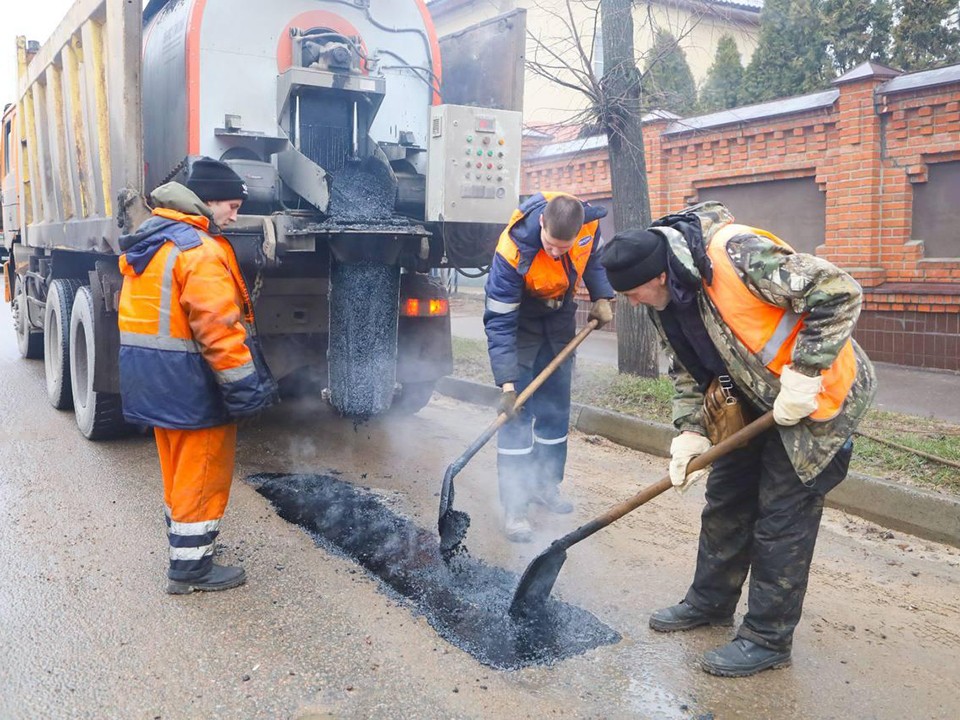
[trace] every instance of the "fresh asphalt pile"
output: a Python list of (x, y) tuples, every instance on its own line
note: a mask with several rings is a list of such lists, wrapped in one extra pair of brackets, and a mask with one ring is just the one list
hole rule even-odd
[(400, 278), (400, 267), (371, 262), (349, 263), (334, 262), (331, 269), (331, 288), (329, 296), (331, 325), (328, 352), (331, 400), (340, 413), (349, 417), (362, 418), (383, 413), (390, 407), (394, 393), (398, 320), (397, 312)]
[[(346, 252), (351, 256), (345, 261), (333, 260), (329, 298), (331, 323), (328, 349), (330, 400), (342, 415), (362, 419), (385, 412), (391, 405), (395, 388), (395, 380), (400, 272), (399, 266), (378, 256), (376, 246), (368, 252), (356, 252), (347, 247)], [(343, 232), (383, 235), (409, 227), (411, 221), (394, 215), (396, 184), (387, 167), (372, 157), (362, 161), (349, 161), (342, 169), (331, 175), (331, 199), (328, 219), (322, 224), (334, 233)], [(347, 239), (347, 244), (369, 243), (358, 235)]]
[(382, 163), (372, 158), (362, 161), (348, 161), (344, 167), (331, 175), (329, 216), (337, 221), (381, 221), (386, 220), (399, 221), (403, 218), (394, 218), (394, 211), (396, 195), (396, 183), (390, 175), (389, 169)]
[(512, 670), (534, 665), (550, 664), (620, 640), (621, 635), (584, 610), (549, 597), (539, 614), (516, 622), (507, 613), (518, 578), (515, 574), (474, 559), (464, 551), (444, 562), (436, 535), (391, 510), (380, 496), (328, 474), (258, 474), (247, 479), (271, 502), (283, 519), (307, 529), (319, 546), (350, 558), (382, 581), (386, 590), (405, 599), (412, 608), (423, 614), (442, 638), (474, 656), (481, 663), (499, 669)]

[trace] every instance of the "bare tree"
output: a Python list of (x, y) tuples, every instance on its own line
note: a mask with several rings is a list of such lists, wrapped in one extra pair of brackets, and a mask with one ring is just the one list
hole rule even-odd
[[(567, 120), (582, 125), (591, 126), (607, 136), (612, 193), (614, 225), (619, 229), (650, 225), (651, 215), (643, 142), (642, 119), (645, 112), (654, 109), (645, 107), (637, 53), (634, 44), (634, 0), (566, 0), (548, 6), (546, 2), (537, 3), (537, 8), (551, 18), (554, 30), (548, 39), (531, 31), (532, 52), (526, 65), (532, 74), (586, 95), (586, 108)], [(659, 376), (657, 334), (645, 310), (617, 302), (618, 366), (620, 371), (650, 377)], [(671, 30), (683, 40), (694, 28), (702, 15), (694, 13), (679, 27)], [(593, 41), (599, 28), (602, 32), (603, 74), (597, 77), (595, 58), (599, 46)], [(575, 7), (587, 8), (586, 20), (578, 23)], [(658, 57), (646, 57), (643, 65), (649, 68), (656, 66)], [(649, 7), (643, 21), (655, 27)]]
[[(599, 123), (607, 135), (615, 227), (622, 229), (638, 226), (645, 227), (651, 223), (651, 215), (642, 130), (641, 77), (635, 60), (633, 10), (633, 0), (601, 0), (601, 9), (605, 71), (601, 83), (602, 102), (597, 109)], [(623, 301), (617, 304), (618, 366), (620, 372), (628, 372), (648, 377), (657, 377), (659, 373), (656, 332), (644, 308), (634, 308)]]

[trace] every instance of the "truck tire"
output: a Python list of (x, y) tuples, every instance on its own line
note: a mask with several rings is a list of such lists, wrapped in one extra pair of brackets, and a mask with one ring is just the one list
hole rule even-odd
[(43, 357), (43, 332), (31, 330), (27, 313), (26, 283), (18, 277), (16, 283), (13, 312), (18, 347), (21, 357), (28, 359), (39, 359)]
[(82, 284), (79, 280), (69, 279), (56, 279), (51, 282), (48, 292), (44, 315), (43, 348), (46, 385), (48, 397), (53, 407), (59, 410), (67, 410), (72, 408), (73, 404), (70, 373), (69, 350), (71, 313), (76, 291)]
[(436, 381), (412, 382), (403, 383), (400, 394), (394, 398), (391, 409), (394, 413), (401, 415), (410, 415), (416, 413), (428, 404), (433, 394)]
[(94, 322), (95, 312), (91, 290), (87, 285), (77, 289), (70, 320), (69, 347), (69, 366), (74, 408), (77, 424), (82, 434), (90, 440), (101, 440), (119, 437), (128, 433), (131, 428), (123, 419), (120, 395), (95, 391), (93, 387), (94, 371), (97, 361)]

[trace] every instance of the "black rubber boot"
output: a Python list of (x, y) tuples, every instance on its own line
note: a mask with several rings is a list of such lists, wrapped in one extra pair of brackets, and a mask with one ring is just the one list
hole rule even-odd
[(791, 663), (791, 650), (782, 651), (769, 649), (739, 636), (728, 644), (717, 649), (706, 652), (701, 659), (702, 668), (709, 674), (727, 677), (740, 677), (752, 675), (764, 670), (788, 667)]
[(733, 626), (733, 616), (719, 617), (711, 616), (683, 601), (676, 605), (656, 611), (650, 616), (649, 625), (653, 630), (660, 632), (671, 632), (688, 630), (707, 625), (714, 626)]
[(246, 575), (243, 567), (233, 566), (222, 566), (213, 563), (209, 570), (197, 579), (189, 580), (168, 580), (167, 594), (178, 595), (190, 594), (195, 591), (218, 591), (227, 590), (244, 584), (246, 580)]

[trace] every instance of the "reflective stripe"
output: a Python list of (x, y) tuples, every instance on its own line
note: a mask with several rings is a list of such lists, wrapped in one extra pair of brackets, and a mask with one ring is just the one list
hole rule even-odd
[(568, 437), (569, 436), (565, 435), (560, 438), (552, 439), (547, 439), (541, 438), (534, 434), (534, 442), (544, 445), (558, 445), (567, 442)]
[(174, 246), (168, 255), (164, 269), (161, 284), (160, 311), (158, 331), (158, 335), (162, 337), (166, 337), (170, 335), (171, 320), (171, 308), (173, 276), (174, 264), (181, 251), (178, 247)]
[(214, 532), (218, 532), (221, 520), (204, 521), (191, 523), (184, 523), (171, 521), (170, 528), (172, 533), (184, 536), (194, 536)]
[(486, 304), (486, 309), (493, 313), (502, 314), (506, 314), (515, 311), (520, 307), (520, 303), (505, 303), (487, 297)]
[(125, 346), (159, 350), (184, 352), (197, 354), (201, 352), (199, 345), (192, 339), (161, 337), (126, 331), (120, 332), (121, 340), (121, 345)]
[(533, 453), (533, 446), (523, 449), (510, 449), (498, 448), (498, 454), (505, 455), (527, 455)]
[(184, 548), (170, 547), (170, 560), (189, 561), (195, 561), (213, 553), (214, 547), (213, 543), (197, 548)]
[(219, 371), (215, 373), (219, 384), (224, 385), (242, 380), (256, 373), (256, 369), (252, 361), (238, 367)]
[(801, 320), (801, 316), (790, 311), (786, 311), (778, 323), (773, 333), (766, 343), (759, 351), (759, 355), (764, 365), (769, 365), (777, 356), (781, 348)]

